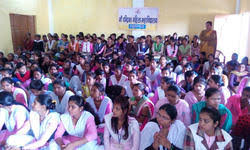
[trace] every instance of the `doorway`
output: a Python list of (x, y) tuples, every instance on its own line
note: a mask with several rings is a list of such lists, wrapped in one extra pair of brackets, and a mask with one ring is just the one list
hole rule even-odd
[(10, 14), (10, 21), (12, 37), (13, 49), (15, 50), (19, 47), (23, 47), (24, 45), (24, 43), (25, 37), (28, 32), (31, 33), (31, 37), (33, 38), (36, 32), (35, 23), (35, 16), (28, 15), (14, 14)]

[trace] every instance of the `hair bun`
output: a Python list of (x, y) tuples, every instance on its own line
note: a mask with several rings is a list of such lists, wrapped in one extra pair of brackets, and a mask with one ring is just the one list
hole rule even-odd
[(50, 105), (49, 108), (49, 109), (53, 109), (52, 110), (56, 108), (56, 102), (57, 104), (56, 100), (52, 100)]
[(56, 100), (52, 100), (52, 103), (56, 104), (57, 103)]

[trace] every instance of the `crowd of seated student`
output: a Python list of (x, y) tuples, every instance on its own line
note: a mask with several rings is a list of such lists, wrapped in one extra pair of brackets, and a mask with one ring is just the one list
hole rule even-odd
[(154, 40), (151, 35), (143, 36), (135, 39), (132, 35), (128, 35), (126, 40), (124, 33), (117, 37), (113, 32), (107, 39), (103, 33), (99, 38), (96, 34), (91, 35), (80, 33), (75, 36), (62, 33), (60, 38), (56, 33), (41, 36), (36, 34), (33, 41), (28, 33), (23, 46), (5, 56), (1, 51), (0, 56), (0, 117), (0, 149), (4, 146), (6, 150), (29, 149), (58, 149), (71, 150), (75, 149), (102, 150), (164, 150), (185, 149), (189, 150), (200, 149), (249, 149), (250, 141), (250, 125), (249, 121), (250, 107), (250, 82), (248, 58), (246, 57), (239, 63), (237, 54), (233, 54), (232, 60), (224, 64), (212, 54), (208, 55), (204, 52), (200, 52), (199, 37), (195, 35), (191, 41), (188, 36), (178, 37), (177, 33), (163, 37), (157, 35)]

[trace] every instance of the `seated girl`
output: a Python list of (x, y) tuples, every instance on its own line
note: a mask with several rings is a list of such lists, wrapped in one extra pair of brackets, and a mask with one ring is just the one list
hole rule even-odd
[[(71, 77), (69, 74), (68, 69), (66, 70), (64, 70), (63, 79), (65, 82), (69, 81), (67, 80), (70, 79), (69, 82), (69, 88), (76, 93), (80, 92), (81, 94), (82, 88), (82, 83), (79, 77), (80, 76), (74, 75)], [(69, 78), (67, 77), (68, 75), (69, 77)]]
[(237, 121), (240, 116), (245, 115), (248, 113), (248, 109), (247, 107), (249, 102), (250, 96), (250, 87), (246, 87), (245, 89), (244, 87), (242, 94), (240, 95), (235, 95), (231, 96), (228, 100), (228, 102), (226, 106), (231, 112), (232, 114), (233, 125), (235, 125)]
[(177, 119), (183, 122), (185, 126), (191, 125), (190, 124), (191, 120), (190, 115), (190, 111), (188, 103), (185, 100), (181, 99), (180, 98), (181, 93), (180, 88), (176, 85), (172, 85), (168, 87), (168, 88), (165, 92), (165, 96), (162, 100), (161, 98), (157, 103), (156, 102), (154, 115), (155, 117), (160, 107), (164, 104), (168, 104), (168, 103), (176, 107), (178, 113), (177, 115)]
[(88, 36), (85, 36), (81, 45), (80, 45), (82, 49), (80, 49), (80, 52), (84, 52), (82, 53), (88, 56), (90, 56), (93, 51), (93, 45), (89, 40)]
[(188, 62), (187, 58), (188, 59), (187, 57), (182, 57), (182, 60), (178, 63), (180, 64), (176, 66), (174, 70), (174, 72), (178, 75), (182, 73), (183, 73), (183, 69), (184, 67)]
[(135, 70), (131, 70), (133, 71), (130, 71), (128, 76), (128, 80), (126, 81), (125, 82), (123, 86), (126, 90), (126, 92), (127, 96), (131, 98), (132, 96), (133, 98), (133, 91), (132, 91), (134, 83), (135, 84), (139, 83), (141, 82), (136, 79), (138, 79), (137, 75), (137, 71)]
[(152, 48), (152, 55), (155, 56), (158, 60), (160, 57), (164, 52), (164, 45), (161, 40), (162, 40), (162, 38), (159, 34), (157, 37), (156, 35), (156, 41), (153, 43)]
[(68, 101), (70, 96), (74, 95), (74, 93), (69, 90), (67, 90), (65, 82), (62, 80), (55, 80), (53, 83), (54, 92), (51, 95), (54, 100), (56, 100), (56, 109), (55, 107), (56, 112), (57, 112), (61, 114), (65, 113), (67, 110)]
[(190, 110), (192, 109), (192, 105), (200, 101), (204, 101), (205, 99), (205, 94), (206, 82), (205, 78), (201, 77), (202, 76), (198, 76), (196, 77), (195, 77), (193, 85), (193, 89), (187, 93), (186, 94), (184, 100), (189, 104)]
[(219, 90), (221, 94), (221, 104), (222, 104), (226, 105), (229, 97), (231, 96), (230, 92), (226, 86), (225, 88), (223, 81), (222, 82), (222, 77), (218, 75), (212, 75), (208, 81), (208, 84), (210, 88), (215, 88)]
[(246, 107), (248, 108), (248, 113), (239, 117), (236, 124), (232, 129), (232, 133), (231, 134), (233, 137), (233, 143), (234, 149), (238, 149), (243, 147), (240, 146), (243, 146), (242, 141), (243, 139), (244, 141), (244, 145), (243, 149), (245, 150), (249, 150), (250, 146), (250, 139), (249, 135), (250, 131), (250, 103), (248, 100), (248, 103)]
[(176, 107), (170, 104), (165, 104), (163, 105), (162, 105), (157, 113), (156, 119), (154, 119), (146, 124), (145, 128), (142, 130), (141, 135), (140, 150), (158, 150), (159, 148), (164, 149), (169, 149), (178, 150), (183, 149), (183, 145), (184, 137), (186, 130), (186, 128), (184, 124), (179, 120), (177, 120), (177, 112)]
[(115, 67), (115, 71), (114, 75), (111, 75), (110, 77), (109, 86), (114, 85), (120, 85), (122, 86), (127, 79), (127, 76), (123, 75), (122, 72), (122, 67), (118, 65), (118, 66)]
[(188, 40), (185, 38), (183, 38), (182, 43), (183, 44), (179, 46), (178, 55), (180, 61), (182, 57), (188, 57), (188, 60), (191, 60), (191, 46), (192, 45), (188, 44)]
[(149, 53), (150, 49), (149, 45), (146, 43), (146, 37), (145, 36), (141, 36), (141, 42), (139, 43), (138, 44), (137, 58), (140, 60), (143, 60), (145, 56), (145, 55)]
[(195, 36), (194, 34), (191, 46), (191, 56), (193, 57), (201, 55), (200, 54), (200, 49), (199, 38), (196, 34)]
[(221, 103), (221, 95), (219, 90), (215, 88), (209, 88), (208, 90), (207, 88), (205, 95), (206, 101), (203, 101), (193, 104), (192, 109), (192, 123), (196, 123), (199, 122), (199, 116), (202, 109), (203, 108), (209, 106), (214, 108), (218, 110), (221, 116), (220, 124), (219, 124), (221, 128), (228, 132), (230, 131), (232, 124), (232, 115), (230, 111), (222, 104)]
[(103, 95), (105, 94), (104, 87), (101, 83), (98, 83), (96, 82), (91, 89), (90, 95), (86, 100), (86, 102), (88, 102), (94, 111), (96, 113), (97, 113), (101, 123), (103, 123), (105, 115), (111, 113), (112, 111), (113, 105), (112, 100), (108, 97)]
[(162, 84), (161, 83), (161, 78), (166, 77), (172, 78), (175, 83), (176, 81), (176, 77), (177, 77), (176, 73), (172, 72), (171, 69), (172, 68), (168, 68), (167, 66), (161, 69), (161, 73), (157, 76), (158, 85)]
[(109, 36), (107, 40), (106, 48), (103, 54), (103, 57), (108, 60), (112, 59), (112, 55), (114, 51), (114, 45), (112, 40)]
[(2, 89), (5, 91), (12, 93), (13, 96), (16, 101), (24, 105), (24, 106), (28, 106), (27, 96), (24, 90), (20, 88), (14, 86), (14, 84), (13, 80), (9, 77), (6, 77), (2, 79), (1, 82)]
[(25, 65), (26, 64), (24, 64), (20, 62), (21, 63), (18, 63), (16, 67), (17, 69), (17, 70), (15, 74), (17, 78), (18, 78), (21, 83), (25, 83), (26, 81), (30, 79), (30, 71), (27, 71), (27, 69)]
[(109, 85), (111, 75), (113, 75), (113, 73), (110, 68), (109, 63), (105, 61), (105, 62), (102, 63), (102, 65), (104, 72), (104, 76), (106, 79), (106, 87), (110, 86)]
[(162, 69), (166, 67), (167, 63), (167, 60), (165, 55), (162, 55), (160, 58), (158, 68), (162, 70)]
[(133, 86), (133, 96), (134, 97), (130, 98), (130, 108), (131, 112), (130, 112), (133, 117), (134, 115), (136, 119), (139, 123), (140, 127), (140, 131), (142, 130), (148, 121), (152, 118), (154, 110), (154, 104), (148, 98), (145, 94), (146, 94), (145, 91), (144, 85), (140, 83), (138, 83)]
[(1, 91), (0, 94), (1, 99), (0, 100), (0, 137), (0, 147), (5, 145), (5, 143), (8, 137), (11, 135), (15, 134), (17, 131), (21, 129), (25, 122), (26, 121), (27, 121), (29, 117), (29, 113), (27, 109), (21, 104), (15, 101), (15, 100), (11, 93), (5, 91)]
[(127, 98), (122, 96), (118, 96), (118, 97), (114, 99), (114, 105), (113, 112), (105, 116), (105, 120), (104, 141), (104, 145), (106, 150), (138, 150), (139, 148), (140, 134), (139, 125), (136, 119), (132, 117), (129, 117), (129, 102)]
[(22, 149), (52, 149), (54, 148), (48, 146), (48, 143), (53, 139), (53, 135), (55, 132), (60, 122), (60, 115), (52, 110), (55, 108), (55, 103), (50, 96), (45, 94), (40, 94), (42, 95), (38, 95), (35, 101), (32, 106), (32, 111), (30, 112), (30, 116), (29, 120), (25, 122), (25, 123), (19, 131), (14, 135), (10, 136), (7, 140), (7, 149), (9, 150)]
[(129, 77), (130, 70), (131, 72), (134, 68), (135, 70), (135, 63), (134, 62), (130, 60), (130, 62), (128, 59), (128, 63), (127, 61), (125, 65), (124, 63), (123, 71), (122, 71), (125, 76)]
[(42, 81), (44, 85), (44, 89), (47, 90), (48, 90), (48, 86), (51, 82), (52, 83), (51, 79), (47, 78), (43, 75), (42, 70), (39, 68), (34, 68), (32, 71), (33, 78), (26, 81), (24, 85), (23, 83), (23, 85), (26, 89), (30, 84), (32, 80), (40, 80)]
[[(61, 121), (57, 130), (55, 134), (55, 138), (56, 146), (53, 148), (56, 150), (56, 149), (60, 150), (61, 149), (78, 150), (85, 149), (92, 150), (96, 150), (100, 147), (97, 144), (97, 131), (96, 127), (95, 120), (99, 123), (99, 118), (95, 114), (93, 110), (89, 104), (80, 96), (74, 95), (69, 98), (68, 105), (68, 113), (61, 115)], [(66, 137), (63, 133), (67, 133)]]
[(161, 70), (158, 68), (157, 67), (157, 62), (156, 58), (150, 57), (149, 58), (150, 62), (150, 66), (145, 68), (146, 75), (150, 80), (151, 81), (151, 85), (152, 91), (155, 91), (158, 85), (157, 77), (161, 74)]
[(78, 62), (79, 64), (75, 66), (74, 73), (75, 75), (79, 75), (80, 79), (81, 78), (85, 70), (85, 56), (83, 55), (79, 55), (78, 58)]
[[(51, 64), (48, 69), (48, 73), (47, 73), (46, 77), (50, 78), (52, 74), (59, 73), (58, 68), (59, 70), (59, 66), (56, 64)], [(61, 74), (61, 73), (60, 72), (60, 74)]]
[(100, 84), (103, 84), (104, 88), (106, 89), (107, 82), (106, 84), (107, 81), (104, 75), (104, 71), (101, 69), (97, 69), (95, 72), (96, 78), (95, 76), (96, 82), (102, 83)]
[(220, 75), (221, 76), (224, 83), (224, 86), (227, 87), (228, 87), (229, 82), (228, 77), (226, 74), (223, 74), (223, 69), (224, 65), (222, 63), (218, 62), (214, 62), (213, 66), (217, 69), (218, 75)]
[(95, 73), (91, 72), (88, 72), (86, 75), (86, 84), (82, 86), (82, 92), (83, 98), (88, 98), (90, 96), (90, 92), (95, 82), (95, 77), (96, 77)]
[(177, 76), (176, 81), (177, 84), (184, 80), (185, 80), (185, 74), (187, 71), (191, 71), (192, 69), (192, 67), (190, 63), (187, 63), (187, 64), (183, 66), (182, 72)]
[(184, 149), (187, 150), (193, 150), (197, 149), (208, 150), (216, 149), (225, 150), (231, 150), (233, 149), (232, 144), (232, 138), (229, 134), (219, 127), (221, 118), (220, 113), (216, 108), (207, 106), (209, 107), (206, 107), (202, 108), (199, 117), (199, 122), (191, 125), (189, 126), (184, 139)]
[(37, 96), (41, 94), (50, 94), (53, 92), (44, 90), (44, 85), (41, 80), (32, 80), (29, 87), (30, 91), (29, 89), (29, 101), (28, 105), (29, 103), (28, 107), (30, 111), (32, 108), (32, 106)]
[(161, 79), (161, 83), (159, 87), (157, 87), (157, 89), (155, 91), (154, 96), (149, 99), (155, 104), (160, 100), (164, 98), (165, 97), (165, 93), (164, 91), (168, 89), (169, 86), (174, 84), (175, 82), (171, 79), (173, 78), (163, 77)]
[(94, 53), (99, 56), (103, 56), (103, 54), (106, 48), (106, 46), (103, 42), (102, 44), (102, 39), (99, 37), (98, 36), (96, 43), (94, 45)]
[(183, 80), (177, 84), (183, 89), (183, 92), (186, 93), (192, 90), (193, 83), (194, 79), (195, 78), (197, 74), (193, 71), (188, 71), (186, 72), (185, 73), (185, 80)]
[(145, 74), (144, 68), (141, 67), (137, 70), (138, 74), (138, 81), (139, 81), (144, 84), (145, 88), (148, 93), (152, 91), (151, 85), (151, 81), (150, 80)]
[(58, 73), (54, 73), (50, 75), (50, 80), (51, 78), (52, 84), (51, 82), (48, 86), (48, 91), (54, 91), (53, 83), (54, 81), (59, 80), (63, 80), (64, 81), (67, 88), (70, 88), (70, 83), (66, 80), (65, 79), (62, 75), (61, 73), (57, 72)]
[(51, 79), (45, 77), (42, 72), (40, 68), (35, 68), (33, 71), (33, 76), (34, 80), (41, 80), (42, 81), (44, 85), (44, 89), (47, 90), (48, 89), (48, 85), (53, 82), (51, 80)]
[(176, 43), (175, 44), (175, 40), (172, 36), (170, 39), (170, 44), (166, 46), (166, 53), (168, 58), (172, 60), (177, 60), (178, 47)]
[(241, 83), (242, 78), (246, 77), (248, 75), (248, 71), (246, 71), (246, 67), (245, 64), (242, 63), (242, 64), (237, 65), (237, 70), (233, 70), (230, 74), (229, 81), (229, 87), (232, 91), (233, 93), (237, 93), (237, 86), (238, 88), (240, 81)]

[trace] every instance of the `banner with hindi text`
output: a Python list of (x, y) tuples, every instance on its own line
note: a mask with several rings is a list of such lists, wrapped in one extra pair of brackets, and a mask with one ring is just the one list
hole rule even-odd
[(121, 8), (119, 9), (118, 20), (119, 23), (118, 24), (120, 29), (127, 30), (156, 30), (157, 25), (158, 21), (158, 8), (147, 8), (143, 7), (145, 8)]

